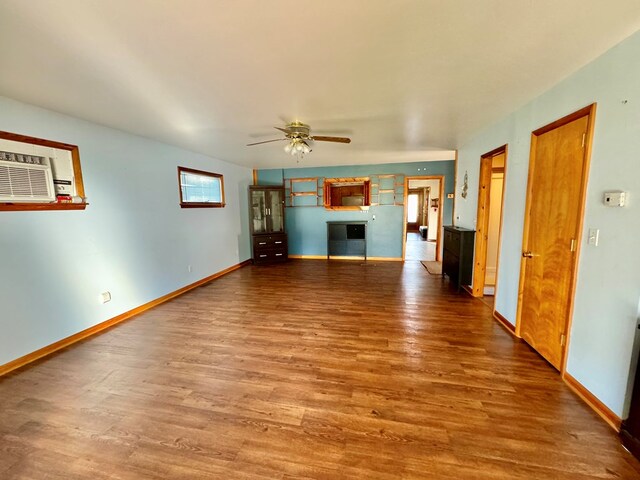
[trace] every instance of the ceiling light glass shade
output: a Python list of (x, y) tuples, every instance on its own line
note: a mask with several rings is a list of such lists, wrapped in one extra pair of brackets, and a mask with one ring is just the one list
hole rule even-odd
[(285, 152), (298, 157), (298, 160), (302, 159), (305, 155), (311, 152), (311, 149), (306, 141), (300, 138), (291, 138), (289, 142), (283, 147)]

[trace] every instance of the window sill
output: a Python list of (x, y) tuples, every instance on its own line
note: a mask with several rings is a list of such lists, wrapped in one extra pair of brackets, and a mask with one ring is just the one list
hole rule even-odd
[(182, 208), (224, 208), (226, 204), (224, 203), (181, 203), (180, 206)]
[(365, 211), (369, 209), (371, 207), (368, 205), (366, 206), (325, 206), (325, 209), (330, 210), (355, 211)]
[(33, 211), (56, 210), (84, 210), (89, 203), (0, 203), (0, 211)]

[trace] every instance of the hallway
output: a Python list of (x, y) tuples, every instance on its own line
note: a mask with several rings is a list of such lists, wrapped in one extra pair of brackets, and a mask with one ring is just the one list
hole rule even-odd
[(436, 249), (436, 241), (425, 241), (418, 232), (407, 232), (406, 245), (405, 260), (431, 261), (435, 261)]

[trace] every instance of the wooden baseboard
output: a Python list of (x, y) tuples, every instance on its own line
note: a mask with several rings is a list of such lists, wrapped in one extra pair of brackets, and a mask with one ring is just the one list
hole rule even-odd
[[(319, 260), (327, 260), (327, 255), (293, 255), (289, 254), (287, 258), (294, 259)], [(367, 261), (403, 261), (401, 257), (367, 257)], [(333, 256), (329, 259), (334, 260), (356, 260), (363, 261), (365, 257), (357, 256)]]
[(493, 313), (493, 317), (497, 320), (500, 325), (504, 327), (507, 331), (517, 338), (521, 338), (516, 336), (516, 331), (515, 326), (496, 310), (494, 310)]
[(165, 302), (240, 268), (251, 263), (251, 260), (246, 260), (214, 274), (140, 306), (58, 341), (0, 366), (0, 377), (12, 371), (80, 341), (104, 331), (109, 328)]
[(620, 432), (622, 420), (611, 410), (585, 387), (567, 372), (564, 372), (563, 379), (568, 386), (616, 431)]

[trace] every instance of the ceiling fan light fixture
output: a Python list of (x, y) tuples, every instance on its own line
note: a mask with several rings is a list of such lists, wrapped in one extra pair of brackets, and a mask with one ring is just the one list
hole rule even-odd
[(298, 161), (308, 154), (312, 151), (308, 142), (310, 140), (315, 142), (319, 141), (324, 142), (351, 143), (351, 139), (346, 137), (322, 136), (311, 136), (309, 126), (300, 122), (296, 121), (288, 124), (284, 127), (273, 127), (285, 134), (285, 138), (263, 141), (249, 144), (246, 146), (252, 146), (266, 143), (270, 143), (284, 140), (288, 142), (284, 146), (284, 151), (294, 156), (298, 157)]

